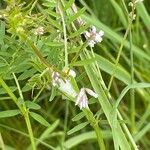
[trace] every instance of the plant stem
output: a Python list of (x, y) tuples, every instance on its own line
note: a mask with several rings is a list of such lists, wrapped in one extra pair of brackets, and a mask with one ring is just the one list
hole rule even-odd
[(93, 127), (97, 136), (98, 143), (100, 148), (100, 150), (105, 150), (106, 149), (105, 146), (103, 139), (103, 138), (99, 125), (98, 127), (98, 123), (97, 122), (94, 126), (93, 124)]
[[(131, 117), (131, 130), (134, 134), (135, 130), (135, 91), (136, 90), (132, 89), (130, 91), (130, 98), (131, 104), (130, 102)], [(133, 58), (132, 43), (132, 36), (131, 27), (130, 30), (129, 34), (130, 46), (130, 58), (131, 68), (130, 72), (131, 76), (131, 84), (135, 83), (134, 82), (134, 62)]]
[(98, 120), (95, 119), (93, 115), (93, 114), (90, 109), (84, 109), (83, 112), (85, 113), (86, 117), (90, 123), (94, 130), (96, 134), (98, 143), (99, 145), (100, 150), (106, 150), (104, 142), (102, 132), (101, 134), (101, 130), (98, 124)]
[(65, 68), (68, 68), (68, 56), (67, 43), (67, 39), (66, 26), (63, 13), (62, 8), (60, 2), (58, 2), (58, 9), (61, 16), (63, 29), (64, 38), (64, 42), (65, 56)]
[(5, 90), (14, 102), (20, 110), (22, 113), (22, 109), (21, 105), (19, 105), (17, 97), (15, 96), (11, 90), (0, 76), (0, 83)]
[(131, 22), (128, 26), (124, 36), (123, 40), (119, 49), (119, 50), (116, 61), (115, 60), (115, 65), (113, 69), (112, 73), (108, 86), (108, 93), (111, 87), (112, 83), (112, 82), (114, 78), (114, 77), (118, 64), (122, 51), (124, 44), (130, 29), (131, 25)]
[(131, 13), (132, 16), (131, 17), (129, 13), (128, 15), (129, 15), (128, 21), (129, 19), (129, 23), (125, 33), (120, 47), (119, 50), (116, 61), (115, 60), (115, 65), (113, 70), (112, 75), (109, 82), (108, 87), (108, 93), (111, 87), (114, 76), (117, 68), (118, 64), (121, 54), (123, 47), (129, 32), (130, 32), (133, 20), (134, 20), (134, 13), (135, 9), (135, 5), (133, 2), (133, 5)]
[(36, 146), (35, 143), (32, 129), (29, 117), (28, 112), (27, 110), (25, 114), (24, 113), (24, 118), (26, 123), (29, 135), (32, 147), (32, 150), (36, 150)]
[(32, 146), (33, 150), (36, 150), (36, 147), (35, 146), (33, 134), (30, 121), (27, 110), (25, 106), (26, 105), (20, 105), (20, 103), (19, 103), (17, 98), (11, 90), (0, 76), (0, 83), (2, 86), (6, 91), (11, 98), (17, 106), (21, 112), (24, 117), (28, 130)]

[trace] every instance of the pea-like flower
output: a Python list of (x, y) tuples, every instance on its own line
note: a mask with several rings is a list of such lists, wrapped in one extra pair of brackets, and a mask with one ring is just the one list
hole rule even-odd
[[(58, 88), (59, 90), (68, 95), (74, 98), (78, 95), (77, 94), (72, 85), (69, 79), (63, 79), (61, 78), (59, 73), (57, 72), (53, 72), (52, 75), (52, 84), (53, 86)], [(75, 75), (75, 73), (72, 69), (70, 73), (69, 71), (69, 75), (72, 75), (72, 73), (74, 77)]]
[(97, 94), (90, 89), (88, 88), (81, 88), (81, 89), (77, 97), (77, 99), (75, 105), (77, 105), (81, 108), (79, 109), (88, 108), (88, 98), (86, 94), (87, 93), (92, 96), (96, 98), (98, 97), (98, 94)]
[(94, 47), (95, 44), (102, 41), (102, 36), (104, 35), (104, 31), (100, 30), (99, 32), (96, 31), (96, 27), (94, 26), (92, 26), (90, 30), (85, 32), (85, 36), (88, 41), (88, 45), (91, 47)]

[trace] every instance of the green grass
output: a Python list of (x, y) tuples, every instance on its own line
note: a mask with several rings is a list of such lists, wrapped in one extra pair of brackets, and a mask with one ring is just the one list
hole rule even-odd
[[(150, 72), (150, 43), (150, 9), (149, 0), (137, 4), (132, 7), (127, 4), (131, 1), (119, 0), (89, 0), (85, 1), (65, 0), (38, 0), (36, 1), (6, 0), (0, 2), (0, 148), (3, 150), (45, 150), (49, 149), (56, 150), (64, 150), (68, 149), (73, 150), (84, 149), (93, 150), (97, 149), (106, 150), (139, 150), (137, 149), (149, 150), (150, 144), (150, 137), (149, 132), (150, 126), (149, 122), (150, 110), (150, 80), (149, 76)], [(66, 87), (65, 79), (70, 82), (77, 95), (82, 87), (89, 88), (98, 93), (98, 98), (88, 96), (89, 108), (81, 109), (75, 105), (76, 97), (64, 87), (64, 89), (52, 86), (52, 76), (53, 72), (58, 72)], [(87, 41), (84, 36), (84, 32), (88, 30), (92, 25), (96, 26), (97, 31), (102, 30), (104, 31), (103, 41), (90, 48)], [(74, 78), (68, 75), (70, 68), (76, 72), (76, 77)], [(135, 20), (129, 15), (131, 12), (136, 14)], [(40, 34), (39, 27), (43, 27), (44, 33)]]

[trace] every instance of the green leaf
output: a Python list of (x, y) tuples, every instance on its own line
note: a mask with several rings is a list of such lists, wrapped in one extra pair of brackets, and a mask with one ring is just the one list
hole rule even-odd
[(81, 9), (76, 13), (72, 16), (69, 16), (69, 20), (68, 20), (67, 24), (69, 24), (76, 20), (77, 18), (81, 16), (81, 14), (83, 14), (85, 12), (86, 8), (84, 7)]
[(4, 43), (3, 42), (3, 40), (5, 36), (5, 22), (1, 21), (0, 22), (0, 44)]
[(51, 94), (49, 99), (50, 103), (55, 97), (57, 93), (57, 89), (54, 87), (52, 87), (51, 92)]
[(33, 119), (34, 119), (41, 124), (47, 127), (51, 125), (42, 117), (42, 116), (38, 114), (33, 112), (29, 112), (29, 113)]
[[(100, 68), (101, 69), (111, 75), (113, 74), (113, 70), (115, 69), (113, 69), (115, 65), (109, 61), (105, 58), (101, 56), (96, 54), (96, 59)], [(118, 65), (114, 75), (116, 78), (120, 80), (126, 84), (129, 84), (131, 82), (130, 75), (123, 67), (119, 66)]]
[(94, 56), (93, 58), (81, 60), (73, 63), (69, 65), (72, 66), (81, 66), (88, 65), (96, 61), (96, 58)]
[(114, 128), (117, 128), (117, 108), (120, 102), (125, 95), (130, 89), (139, 88), (149, 88), (150, 87), (150, 83), (133, 83), (135, 84), (131, 84), (124, 88), (117, 100), (114, 106), (113, 105), (113, 110), (111, 114), (112, 116), (113, 124)]
[(89, 124), (89, 122), (85, 122), (83, 123), (82, 123), (76, 126), (67, 132), (68, 135), (72, 134), (82, 129)]
[(63, 47), (64, 45), (64, 43), (60, 42), (55, 42), (57, 41), (50, 42), (50, 41), (46, 43), (45, 44), (52, 47)]
[(142, 19), (148, 30), (150, 31), (150, 17), (143, 3), (139, 3), (137, 6), (137, 9), (138, 13)]
[(52, 16), (58, 18), (60, 17), (58, 13), (55, 12), (50, 9), (47, 9), (46, 12)]
[(34, 109), (37, 110), (41, 108), (41, 106), (31, 101), (25, 101), (25, 105), (30, 109)]
[(72, 117), (72, 121), (77, 121), (83, 118), (85, 115), (83, 112), (81, 112), (78, 114), (73, 118)]
[(57, 28), (61, 31), (62, 31), (62, 28), (59, 23), (55, 20), (49, 17), (47, 18), (50, 24)]
[(36, 70), (34, 68), (32, 69), (27, 70), (21, 74), (18, 78), (18, 80), (23, 80), (33, 76), (35, 74)]
[(127, 27), (127, 23), (128, 24), (124, 13), (119, 4), (117, 4), (119, 3), (113, 0), (110, 0), (110, 1), (116, 12), (120, 20), (124, 26), (125, 27)]
[(64, 10), (65, 11), (71, 7), (75, 0), (69, 0), (69, 3), (68, 1), (66, 5), (65, 3)]
[(57, 120), (45, 130), (39, 138), (41, 140), (43, 140), (49, 137), (50, 133), (51, 133), (56, 129), (59, 124), (59, 122), (61, 121)]
[[(69, 149), (73, 149), (73, 147), (77, 146), (81, 143), (85, 142), (86, 141), (96, 140), (97, 138), (97, 137), (94, 131), (89, 131), (91, 132), (81, 133), (80, 134), (70, 138), (66, 141), (65, 142), (64, 144), (65, 148)], [(102, 134), (105, 139), (111, 139), (112, 137), (111, 131), (107, 130), (109, 131), (105, 130), (107, 131), (102, 131)], [(61, 150), (61, 148), (59, 147), (57, 147), (56, 150)]]
[(125, 95), (130, 89), (141, 88), (150, 88), (150, 83), (133, 83), (135, 84), (131, 84), (124, 88), (120, 95), (119, 96), (116, 102), (115, 107), (116, 108), (117, 108), (120, 102)]
[[(15, 86), (9, 86), (9, 87), (11, 90), (13, 92), (17, 90), (17, 87)], [(7, 93), (4, 88), (0, 88), (0, 94), (6, 94)]]
[(0, 118), (12, 117), (17, 115), (21, 113), (20, 110), (16, 109), (17, 110), (12, 110), (0, 111)]
[(33, 87), (28, 84), (27, 84), (22, 88), (22, 92), (26, 92), (32, 89), (32, 88)]
[(48, 1), (49, 0), (45, 1), (44, 0), (44, 4), (43, 2), (42, 5), (48, 7), (53, 8), (57, 6), (57, 4), (54, 0)]
[[(91, 65), (89, 66), (85, 66), (85, 69), (88, 76), (90, 80), (95, 92), (99, 95), (98, 99), (100, 104), (101, 104), (102, 109), (106, 116), (108, 121), (109, 121), (109, 123), (113, 132), (114, 129), (114, 126), (111, 124), (113, 123), (112, 120), (112, 116), (110, 115), (112, 112), (112, 105), (111, 105), (107, 96), (102, 87), (97, 84), (99, 81), (97, 80), (99, 80), (93, 71), (93, 66)], [(115, 132), (116, 136), (118, 137), (118, 141), (120, 148), (125, 150), (126, 149), (131, 150), (131, 146), (128, 141), (118, 121), (117, 122), (117, 132)], [(84, 54), (82, 54), (80, 55), (82, 60), (86, 59), (88, 56), (86, 58)], [(133, 137), (131, 136), (129, 130), (128, 132), (129, 137), (130, 135), (130, 139)], [(121, 114), (119, 119), (122, 119)], [(136, 148), (136, 145), (133, 141), (133, 143)], [(125, 123), (124, 126), (126, 127)]]
[[(45, 140), (49, 138), (51, 133), (56, 129), (59, 124), (59, 122), (61, 121), (57, 120), (44, 131), (42, 133), (40, 136), (39, 138), (38, 136), (38, 141), (37, 139), (35, 144), (37, 147), (39, 143), (40, 145), (42, 140), (42, 142)], [(32, 148), (31, 144), (27, 149), (27, 150)], [(51, 148), (50, 147), (50, 149), (51, 149)]]
[(78, 30), (73, 33), (70, 33), (70, 34), (69, 38), (73, 38), (78, 36), (82, 36), (80, 35), (85, 32), (85, 30), (89, 27), (88, 23), (87, 25), (81, 26)]

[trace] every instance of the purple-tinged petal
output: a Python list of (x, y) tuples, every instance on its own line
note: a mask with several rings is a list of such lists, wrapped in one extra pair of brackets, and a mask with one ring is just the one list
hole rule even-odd
[(93, 91), (90, 89), (89, 88), (85, 88), (85, 91), (90, 95), (96, 98), (98, 98), (98, 94)]

